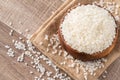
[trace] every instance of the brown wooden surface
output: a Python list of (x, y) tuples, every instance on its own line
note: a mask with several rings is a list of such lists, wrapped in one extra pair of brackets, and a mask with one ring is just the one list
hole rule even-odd
[[(6, 55), (6, 51), (8, 51), (4, 48), (4, 44), (11, 44), (11, 42), (12, 38), (9, 36), (8, 35), (9, 30), (10, 32), (10, 28), (8, 27), (14, 28), (17, 32), (19, 31), (24, 32), (25, 35), (25, 29), (30, 29), (30, 31), (29, 33), (31, 34), (36, 31), (39, 27), (52, 13), (52, 11), (55, 11), (62, 3), (62, 1), (58, 0), (0, 0), (0, 34), (0, 80), (31, 80), (33, 79), (31, 75), (27, 73), (29, 73), (29, 69), (33, 69), (31, 68), (27, 68), (27, 70), (24, 66), (24, 64), (20, 64), (16, 62), (16, 59), (12, 59)], [(119, 58), (112, 64), (110, 66), (107, 70), (108, 71), (107, 78), (105, 80), (119, 80), (120, 78), (120, 58)], [(45, 66), (48, 70), (52, 70), (51, 68), (44, 63), (41, 63), (45, 65)], [(12, 26), (5, 26), (3, 23), (5, 23), (7, 25), (9, 25), (12, 21)], [(16, 36), (13, 38), (16, 38), (17, 40), (17, 36), (19, 36), (18, 32), (17, 34), (16, 32)], [(100, 78), (102, 80), (104, 80), (101, 76)], [(19, 50), (18, 53), (19, 54), (20, 54)], [(38, 74), (37, 72), (36, 75)]]
[[(34, 61), (31, 58), (27, 57), (25, 58), (24, 62), (21, 63), (17, 62), (17, 57), (20, 56), (23, 51), (15, 49), (14, 44), (12, 42), (13, 38), (16, 41), (20, 41), (19, 38), (20, 37), (24, 38), (25, 41), (26, 38), (25, 37), (19, 34), (15, 31), (14, 30), (13, 36), (11, 36), (7, 33), (10, 32), (11, 28), (4, 24), (5, 23), (0, 22), (0, 80), (34, 80), (34, 77), (41, 75), (40, 74), (37, 70), (32, 67), (31, 62), (32, 61)], [(12, 49), (13, 47), (13, 49), (15, 53), (15, 57), (13, 58), (9, 57), (6, 53), (8, 49), (5, 48), (5, 45), (9, 45)], [(50, 71), (53, 72), (54, 75), (55, 71), (53, 68), (53, 67), (47, 65), (49, 64), (46, 64), (44, 60), (40, 59), (42, 60), (40, 60), (42, 65), (45, 67), (46, 71)], [(30, 74), (30, 71), (34, 72), (34, 74)], [(47, 78), (47, 75), (46, 75), (44, 76), (43, 77), (43, 78)], [(25, 65), (25, 63), (28, 63), (28, 66)], [(35, 50), (38, 51), (40, 50)]]
[[(12, 37), (8, 35), (8, 31), (9, 33), (11, 29), (7, 26), (1, 22), (0, 23), (0, 80), (22, 80), (20, 79), (25, 80), (30, 80), (28, 79), (33, 77), (32, 76), (27, 74), (29, 74), (29, 69), (33, 69), (29, 67), (30, 68), (27, 68), (23, 65), (25, 64), (20, 64), (16, 62), (16, 58), (10, 58), (7, 54), (6, 56), (7, 49), (3, 46), (7, 45), (11, 45), (13, 49), (12, 39), (18, 40), (18, 38), (20, 35), (18, 33), (14, 32), (14, 36)], [(21, 54), (20, 52), (16, 50), (15, 52), (17, 53), (16, 57), (17, 56)]]

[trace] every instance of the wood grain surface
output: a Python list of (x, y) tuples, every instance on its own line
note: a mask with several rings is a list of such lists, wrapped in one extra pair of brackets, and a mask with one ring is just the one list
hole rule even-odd
[[(11, 38), (8, 34), (10, 30), (10, 28), (9, 27), (13, 28), (16, 32), (15, 34), (17, 35), (13, 38), (17, 39), (19, 35), (18, 33), (19, 31), (24, 33), (21, 35), (24, 36), (25, 36), (25, 29), (29, 29), (30, 30), (29, 33), (32, 34), (39, 28), (41, 24), (51, 16), (53, 11), (55, 11), (63, 2), (59, 0), (0, 0), (0, 80), (33, 80), (32, 76), (29, 73), (29, 69), (33, 69), (31, 68), (25, 68), (24, 64), (20, 64), (16, 62), (16, 59), (12, 59), (6, 55), (6, 51), (7, 51), (4, 47), (5, 44), (10, 44), (8, 45), (14, 46), (11, 44), (12, 36)], [(119, 80), (120, 78), (120, 58), (118, 58), (115, 62), (111, 64), (107, 70), (108, 72), (107, 77), (104, 79), (107, 80)], [(48, 65), (43, 62), (42, 64), (49, 70), (52, 70)], [(103, 76), (100, 76), (100, 80), (105, 80), (101, 77)], [(22, 53), (21, 52), (17, 51), (18, 55)], [(36, 75), (38, 74), (36, 71)], [(12, 26), (11, 24), (12, 22)], [(6, 26), (7, 24), (8, 26)], [(29, 62), (29, 59), (28, 60)]]
[[(31, 64), (32, 61), (33, 63), (33, 61), (30, 57), (26, 57), (24, 60), (24, 62), (17, 62), (18, 55), (19, 57), (24, 51), (16, 49), (14, 46), (13, 41), (12, 43), (13, 38), (15, 41), (22, 41), (18, 38), (20, 37), (24, 39), (25, 40), (27, 39), (22, 35), (21, 35), (15, 31), (14, 30), (13, 36), (10, 36), (8, 32), (10, 32), (11, 28), (4, 24), (5, 23), (0, 22), (0, 80), (34, 80), (34, 77), (38, 76), (42, 73), (39, 73), (36, 69), (35, 70)], [(9, 45), (14, 51), (15, 52), (15, 56), (16, 57), (12, 58), (7, 55), (7, 50), (9, 50), (5, 48), (5, 45)], [(46, 71), (50, 71), (53, 72), (54, 75), (55, 71), (53, 68), (53, 67), (47, 65), (49, 64), (46, 64), (44, 60), (41, 59), (40, 61), (42, 65), (46, 68)], [(48, 78), (47, 77), (47, 75), (43, 76), (44, 79)], [(35, 74), (30, 74), (30, 72), (31, 71)], [(28, 65), (27, 67), (25, 64), (26, 62)], [(37, 48), (36, 51), (39, 51)], [(62, 70), (60, 71), (64, 73)]]

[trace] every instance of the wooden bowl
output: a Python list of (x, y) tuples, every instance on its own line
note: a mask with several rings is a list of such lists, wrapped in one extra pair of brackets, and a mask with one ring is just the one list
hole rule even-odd
[[(67, 42), (65, 41), (61, 31), (60, 25), (59, 24), (58, 34), (60, 42), (63, 48), (76, 59), (79, 59), (85, 61), (97, 59), (102, 58), (108, 55), (108, 53), (109, 55), (111, 51), (112, 51), (116, 44), (118, 37), (118, 28), (116, 28), (116, 34), (114, 39), (112, 43), (112, 45), (111, 45), (107, 48), (101, 52), (93, 53), (94, 54), (89, 54), (82, 52), (80, 52), (72, 48), (70, 48), (72, 47), (65, 43)], [(63, 22), (64, 18), (65, 17), (67, 13), (66, 13), (61, 20), (60, 24)], [(75, 5), (73, 8), (70, 9), (72, 9), (76, 7)], [(67, 11), (68, 12), (71, 10)]]

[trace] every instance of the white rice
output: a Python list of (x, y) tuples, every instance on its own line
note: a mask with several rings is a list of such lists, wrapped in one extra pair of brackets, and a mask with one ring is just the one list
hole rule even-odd
[(97, 52), (101, 52), (105, 49), (109, 47), (112, 44), (114, 37), (115, 39), (116, 29), (117, 26), (114, 19), (108, 11), (95, 5), (81, 5), (83, 6), (79, 6), (74, 9), (71, 10), (65, 17), (63, 22), (60, 27), (65, 40), (67, 44), (71, 46), (74, 49), (80, 52), (83, 52), (88, 54), (92, 54)]

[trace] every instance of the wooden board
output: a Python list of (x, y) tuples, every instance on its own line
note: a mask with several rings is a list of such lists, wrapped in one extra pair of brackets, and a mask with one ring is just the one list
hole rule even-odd
[[(0, 22), (0, 80), (34, 80), (34, 77), (39, 76), (41, 73), (36, 70), (31, 63), (32, 61), (33, 63), (33, 59), (27, 56), (26, 55), (23, 62), (18, 62), (17, 60), (18, 56), (19, 56), (23, 53), (26, 51), (16, 49), (13, 42), (11, 41), (13, 40), (23, 42), (18, 38), (20, 37), (25, 40), (27, 39), (22, 35), (15, 31), (13, 32), (13, 36), (10, 36), (9, 33), (11, 30), (11, 28), (4, 24), (5, 23)], [(54, 74), (56, 73), (53, 67), (52, 66), (48, 66), (48, 64), (46, 64), (45, 60), (40, 59), (40, 64), (42, 64), (46, 70), (47, 71), (53, 72), (52, 73), (52, 75), (56, 75)], [(9, 47), (13, 49), (15, 53), (15, 57), (9, 57), (7, 53), (8, 49), (4, 47), (7, 46), (5, 45), (11, 46)], [(45, 79), (49, 77), (46, 75), (43, 76), (44, 80)], [(65, 73), (62, 70), (59, 72)], [(30, 74), (31, 70), (33, 73), (34, 74)], [(35, 50), (39, 52), (39, 50), (37, 49)], [(27, 63), (27, 66), (24, 64)]]
[[(33, 77), (39, 75), (38, 73), (34, 74), (35, 75), (30, 75), (29, 72), (31, 70), (35, 72), (37, 71), (32, 68), (33, 67), (27, 67), (27, 69), (24, 65), (24, 63), (18, 63), (16, 60), (16, 58), (14, 59), (11, 58), (6, 55), (7, 50), (3, 46), (7, 44), (10, 45), (13, 47), (13, 44), (11, 44), (11, 40), (14, 38), (16, 39), (18, 38), (18, 34), (20, 36), (25, 36), (25, 29), (30, 29), (29, 34), (33, 34), (33, 32), (35, 32), (45, 20), (49, 18), (56, 9), (58, 9), (59, 6), (62, 5), (63, 2), (60, 0), (0, 0), (0, 80), (34, 80)], [(119, 80), (120, 78), (120, 58), (113, 63), (109, 67), (107, 71), (108, 71), (108, 73), (106, 79), (102, 79), (102, 76), (100, 76), (100, 80)], [(8, 34), (10, 30), (10, 27), (16, 31), (15, 34), (17, 34), (15, 37), (10, 37)], [(42, 62), (41, 63), (46, 69), (55, 73), (52, 68), (47, 65), (46, 63)], [(20, 51), (16, 51), (18, 56), (19, 55), (22, 53)], [(21, 35), (19, 34), (18, 33), (19, 31), (24, 33)], [(28, 60), (28, 62), (29, 64), (31, 60)], [(64, 73), (61, 69), (60, 71), (63, 73)], [(10, 24), (10, 23), (12, 23), (11, 27)], [(4, 27), (3, 25), (4, 22)], [(46, 77), (48, 76), (43, 76)], [(10, 26), (7, 26), (8, 25)]]
[[(52, 36), (52, 34), (56, 33), (58, 28), (59, 23), (62, 16), (63, 16), (67, 9), (70, 9), (71, 6), (76, 5), (74, 4), (78, 2), (78, 0), (73, 0), (72, 2), (67, 5), (69, 6), (67, 6), (61, 11), (60, 11), (58, 15), (57, 15), (49, 22), (48, 23), (45, 27), (44, 25), (44, 28), (38, 30), (40, 31), (37, 31), (37, 34), (33, 35), (33, 37), (31, 39), (31, 40), (35, 46), (49, 58), (59, 67), (69, 74), (73, 79), (78, 80), (81, 78), (81, 80), (84, 80), (83, 74), (77, 74), (72, 70), (66, 66), (61, 66), (60, 64), (63, 60), (64, 62), (63, 57), (64, 56), (52, 55), (51, 52), (47, 52), (46, 49), (47, 49), (47, 45), (49, 42), (50, 41), (46, 42), (44, 39), (45, 35), (47, 34), (48, 36)], [(120, 55), (120, 49), (119, 51), (120, 45), (119, 47), (120, 42), (118, 42), (116, 48), (112, 51), (110, 55), (106, 57), (108, 60), (108, 61), (109, 62), (105, 63), (105, 67), (96, 71), (96, 76), (94, 77), (89, 76), (87, 77), (91, 80), (95, 80), (101, 75), (103, 71), (105, 71), (106, 68), (117, 59)], [(79, 2), (83, 4), (87, 2), (89, 3), (93, 0), (90, 0), (90, 2), (85, 0), (83, 1), (79, 0), (81, 1)], [(43, 46), (39, 45), (40, 42), (43, 42)], [(119, 37), (120, 39), (120, 36)]]
[[(31, 70), (35, 71), (32, 67), (28, 66), (30, 67), (24, 67), (26, 66), (22, 63), (20, 64), (15, 60), (17, 60), (17, 56), (19, 56), (21, 54), (19, 50), (15, 50), (16, 53), (15, 54), (16, 57), (15, 58), (11, 58), (6, 54), (7, 52), (7, 48), (6, 50), (5, 45), (8, 45), (13, 47), (10, 48), (14, 48), (13, 45), (12, 40), (12, 39), (16, 40), (20, 40), (17, 38), (21, 36), (22, 37), (24, 36), (22, 36), (16, 32), (14, 30), (14, 33), (12, 37), (10, 36), (8, 32), (10, 32), (11, 28), (10, 28), (6, 25), (4, 23), (0, 22), (0, 69), (1, 67), (0, 72), (0, 80), (25, 80), (34, 79), (34, 77), (30, 75), (29, 74), (29, 70)], [(28, 62), (30, 61), (28, 58)]]
[[(19, 32), (23, 32), (26, 30), (24, 29), (29, 29), (31, 34), (34, 30), (35, 30), (37, 26), (33, 28), (31, 24), (31, 27), (25, 25), (27, 25), (26, 23), (20, 24), (18, 19), (13, 19), (16, 17), (12, 17), (12, 16), (7, 14), (8, 11), (9, 13), (10, 14), (11, 14), (14, 9), (10, 12), (9, 11), (9, 10), (13, 6), (10, 5), (13, 4), (16, 1), (14, 0), (10, 2), (8, 1), (3, 4), (10, 4), (8, 5), (6, 5), (0, 4), (0, 10), (4, 10), (6, 11), (1, 12), (0, 18), (3, 22), (0, 21), (0, 80), (34, 80), (34, 76), (35, 77), (40, 75), (40, 73), (32, 67), (31, 62), (32, 61), (29, 57), (25, 58), (25, 61), (24, 63), (21, 63), (17, 62), (17, 57), (24, 51), (22, 51), (15, 49), (14, 44), (12, 42), (13, 39), (19, 41), (19, 37), (21, 37), (25, 39), (27, 38), (23, 37), (26, 35), (24, 34), (20, 34), (17, 32), (21, 31)], [(8, 49), (5, 48), (5, 45), (8, 45), (15, 50), (15, 57), (13, 58), (10, 57), (6, 54)], [(54, 67), (48, 66), (44, 60), (41, 60), (41, 64), (45, 67), (47, 71), (53, 72), (54, 75), (56, 73), (54, 69), (52, 68)], [(9, 33), (11, 29), (15, 29), (13, 36), (10, 36)], [(17, 4), (20, 4), (16, 7), (20, 8), (18, 7), (24, 4), (22, 4), (18, 1)], [(19, 16), (25, 13), (24, 12), (18, 13), (19, 14), (21, 14), (17, 16), (21, 17)], [(64, 3), (61, 7), (65, 7), (66, 3)], [(44, 75), (43, 78), (46, 79), (47, 77), (47, 75)], [(26, 61), (26, 64), (27, 62), (29, 66), (26, 67), (25, 64)], [(52, 9), (54, 9), (55, 3), (56, 3), (55, 1)], [(29, 13), (28, 11), (28, 14), (34, 15), (34, 13)], [(49, 3), (47, 4), (45, 4), (50, 6), (52, 5)], [(31, 23), (32, 25), (33, 24), (36, 22), (34, 21), (32, 22)], [(17, 12), (15, 13), (13, 12), (14, 15), (17, 15)], [(50, 17), (48, 16), (44, 16), (44, 20), (45, 19), (46, 19), (45, 17)], [(30, 71), (34, 72), (32, 73), (34, 74), (30, 74)], [(9, 25), (10, 22), (12, 22), (12, 25)], [(59, 72), (65, 73), (62, 70)], [(7, 8), (3, 9), (3, 5), (4, 7), (7, 6), (5, 7)], [(24, 16), (23, 18), (20, 21), (24, 20)], [(30, 21), (26, 19), (29, 23), (31, 22)], [(36, 21), (40, 22), (42, 21), (38, 20)], [(18, 21), (18, 23), (15, 23), (15, 21)], [(19, 25), (20, 26), (22, 27), (20, 29)], [(69, 1), (71, 0), (68, 0), (67, 4)], [(58, 9), (60, 12), (60, 8)], [(9, 7), (10, 6), (11, 6), (11, 7), (9, 9)], [(5, 14), (6, 16), (4, 19)], [(10, 17), (7, 19), (5, 18)], [(53, 1), (50, 2), (53, 3)], [(28, 4), (26, 5), (27, 7), (28, 5)], [(53, 17), (55, 15), (54, 13)], [(34, 19), (36, 17), (35, 15)], [(44, 3), (46, 2), (45, 0)], [(37, 1), (36, 4), (37, 6)], [(57, 8), (58, 4), (56, 7)], [(12, 18), (13, 20), (10, 19)], [(38, 51), (40, 50), (35, 50)], [(27, 2), (29, 3), (29, 1)], [(3, 14), (4, 12), (4, 16)], [(43, 14), (42, 12), (41, 14)], [(26, 17), (28, 18), (28, 16)], [(56, 13), (57, 15), (57, 12)], [(5, 21), (6, 20), (8, 21)], [(7, 24), (4, 24), (5, 23)], [(10, 26), (7, 26), (8, 25)], [(21, 29), (23, 30), (20, 30)]]

